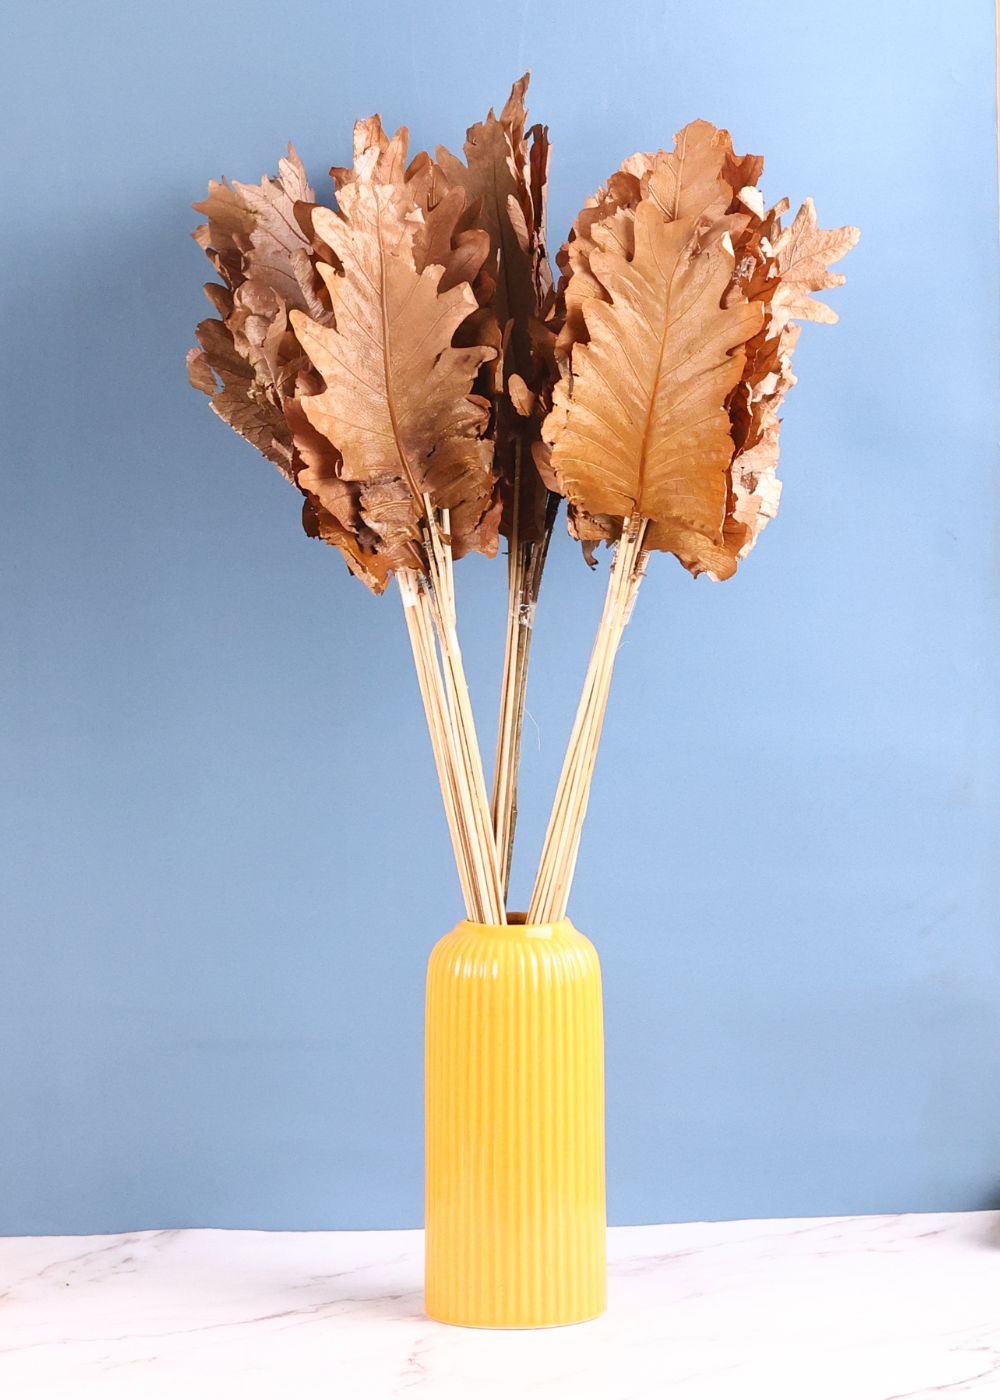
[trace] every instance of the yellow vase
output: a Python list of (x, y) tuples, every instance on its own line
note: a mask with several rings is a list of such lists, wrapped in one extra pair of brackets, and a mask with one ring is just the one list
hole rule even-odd
[(429, 962), (426, 1007), (426, 1254), (425, 1307), (432, 1319), (468, 1326), (522, 1328), (560, 1325), (595, 1318), (606, 1305), (603, 1025), (600, 966), (595, 947), (567, 921), (530, 927), (521, 922), (494, 927), (463, 921), (435, 946)]

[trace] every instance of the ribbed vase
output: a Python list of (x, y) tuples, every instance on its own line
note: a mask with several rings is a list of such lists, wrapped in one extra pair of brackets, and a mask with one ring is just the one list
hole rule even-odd
[(520, 1328), (551, 1326), (586, 1320), (602, 1313), (606, 1304), (603, 1025), (600, 965), (594, 946), (565, 919), (552, 925), (485, 926), (464, 921), (434, 947), (428, 967), (426, 1011), (426, 1311), (436, 1320), (468, 1326)]

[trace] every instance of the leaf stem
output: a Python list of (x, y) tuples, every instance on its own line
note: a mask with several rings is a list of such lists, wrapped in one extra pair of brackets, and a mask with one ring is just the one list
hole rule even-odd
[(517, 788), (528, 668), (535, 610), (539, 595), (542, 574), (560, 499), (551, 492), (547, 503), (543, 537), (540, 542), (524, 542), (519, 539), (518, 503), (519, 499), (519, 459), (515, 471), (511, 535), (508, 548), (508, 609), (503, 676), (491, 809), (500, 872), (505, 900), (508, 888), (517, 813)]
[(645, 568), (647, 553), (641, 549), (648, 521), (625, 519), (609, 576), (607, 594), (553, 806), (528, 914), (529, 924), (550, 923), (564, 918), (575, 869), (617, 649), (632, 610)]
[(481, 756), (457, 633), (453, 567), (449, 512), (442, 509), (440, 521), (428, 495), (424, 497), (428, 533), (425, 538), (433, 619), (439, 647), (455, 766), (455, 799), (470, 864), (470, 879), (478, 922), (495, 925), (506, 924), (505, 905)]

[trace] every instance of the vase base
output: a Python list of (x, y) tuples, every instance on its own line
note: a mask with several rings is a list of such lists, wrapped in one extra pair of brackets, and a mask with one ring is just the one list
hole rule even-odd
[(431, 1320), (447, 1325), (461, 1327), (471, 1330), (541, 1330), (580, 1325), (595, 1320), (603, 1315), (605, 1308), (576, 1317), (547, 1321), (496, 1322), (490, 1321), (461, 1319), (440, 1315), (424, 1305), (426, 1314)]

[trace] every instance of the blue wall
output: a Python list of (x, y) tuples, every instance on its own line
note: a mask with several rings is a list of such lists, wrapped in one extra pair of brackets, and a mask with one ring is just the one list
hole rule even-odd
[[(551, 3), (166, 3), (160, 6), (53, 3), (10, 7), (4, 44), (3, 356), (0, 815), (0, 1230), (16, 1234), (193, 1225), (293, 1228), (419, 1225), (422, 1211), (421, 1058), (423, 965), (461, 907), (397, 597), (372, 600), (328, 550), (302, 537), (296, 495), (187, 388), (183, 364), (210, 269), (188, 233), (208, 176), (257, 180), (292, 138), (315, 176), (348, 158), (352, 119), (373, 110), (411, 126), (414, 148), (460, 139), (530, 63), (532, 114), (552, 127), (551, 235), (556, 245), (583, 199), (629, 152), (662, 144), (695, 115), (729, 127), (738, 148), (766, 153), (765, 191), (815, 199), (824, 225), (860, 224), (835, 327), (805, 326), (785, 416), (782, 512), (736, 580), (717, 587), (657, 558), (621, 652), (571, 911), (601, 949), (606, 982), (611, 1221), (969, 1208), (989, 1204), (1000, 1179), (1000, 962), (998, 958), (997, 215), (993, 4), (845, 0), (839, 6), (567, 0)], [(533, 666), (513, 903), (524, 905), (604, 588), (560, 537), (540, 605)], [(504, 604), (504, 565), (468, 560), (459, 578), (468, 663), (486, 748), (492, 747)]]

